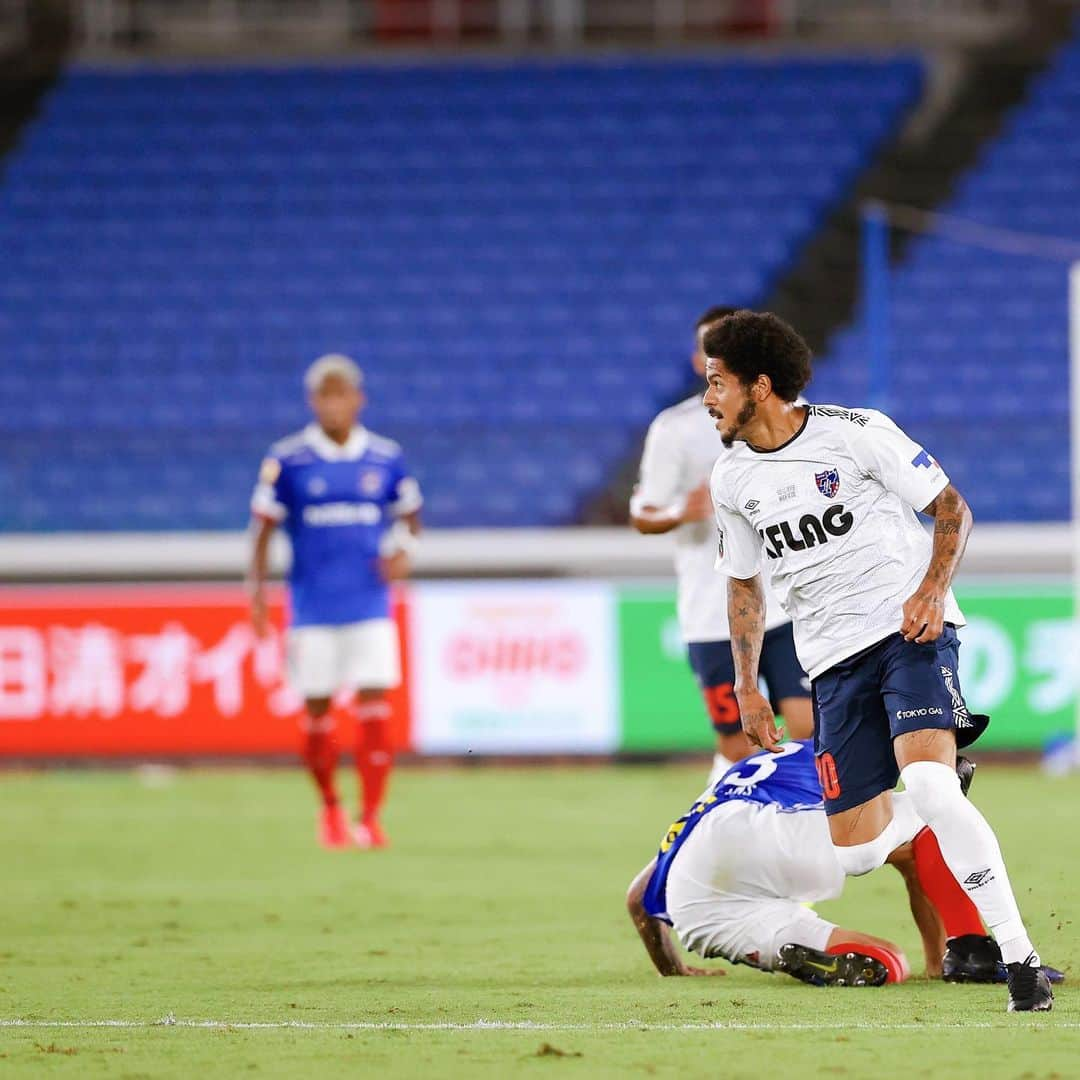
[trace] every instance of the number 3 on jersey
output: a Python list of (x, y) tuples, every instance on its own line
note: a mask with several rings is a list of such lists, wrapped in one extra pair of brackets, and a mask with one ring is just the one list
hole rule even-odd
[(748, 791), (776, 772), (778, 760), (804, 750), (799, 742), (791, 742), (781, 745), (776, 752), (766, 751), (752, 756), (739, 763), (738, 771), (732, 771), (725, 775), (723, 781), (724, 785), (736, 788), (743, 792)]

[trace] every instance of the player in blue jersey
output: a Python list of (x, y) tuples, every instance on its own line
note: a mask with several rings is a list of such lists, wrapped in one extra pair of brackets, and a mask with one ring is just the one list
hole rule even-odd
[[(649, 954), (661, 975), (722, 975), (722, 970), (687, 966), (674, 946), (667, 929), (671, 925), (684, 947), (706, 958), (718, 957), (770, 971), (780, 970), (817, 985), (878, 985), (905, 980), (911, 972), (903, 952), (890, 941), (858, 931), (839, 928), (805, 907), (804, 903), (836, 898), (842, 891), (845, 875), (831, 843), (811, 740), (783, 743), (775, 753), (760, 753), (735, 765), (668, 830), (656, 858), (635, 878), (628, 895), (628, 909)], [(913, 915), (923, 938), (928, 974), (939, 975), (946, 941), (936, 912), (919, 885), (909, 843), (924, 826), (902, 793), (894, 806), (901, 842), (889, 858), (906, 880)]]
[(291, 611), (288, 651), (289, 678), (305, 700), (303, 758), (321, 794), (320, 839), (327, 847), (348, 847), (351, 838), (334, 779), (338, 755), (330, 709), (333, 696), (344, 687), (354, 692), (357, 727), (356, 755), (362, 798), (360, 817), (351, 839), (360, 847), (385, 847), (386, 838), (379, 821), (392, 761), (388, 691), (399, 684), (401, 675), (397, 630), (390, 611), (390, 581), (407, 576), (410, 556), (420, 528), (421, 493), (397, 443), (372, 433), (358, 423), (365, 400), (361, 370), (349, 358), (332, 354), (314, 362), (304, 379), (315, 423), (275, 444), (263, 461), (251, 505), (254, 521), (249, 581), (253, 625), (260, 636), (267, 632), (266, 579), (270, 536), (279, 525), (288, 533), (293, 554), (289, 579)]

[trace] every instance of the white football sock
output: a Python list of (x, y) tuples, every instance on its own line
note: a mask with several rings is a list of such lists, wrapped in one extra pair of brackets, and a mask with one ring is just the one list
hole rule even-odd
[(957, 881), (969, 896), (997, 940), (1005, 963), (1022, 962), (1034, 951), (1019, 911), (995, 834), (979, 810), (963, 796), (955, 770), (941, 763), (924, 761), (911, 763), (902, 770), (901, 777), (916, 809), (937, 838), (944, 860)]
[(718, 752), (714, 754), (712, 767), (707, 780), (707, 788), (711, 788), (715, 785), (734, 763), (722, 754)]
[(923, 828), (925, 823), (919, 818), (909, 795), (905, 792), (893, 792), (893, 817), (878, 836), (871, 841), (858, 845), (840, 846), (834, 845), (834, 850), (846, 876), (860, 876), (881, 867), (895, 849), (907, 843)]

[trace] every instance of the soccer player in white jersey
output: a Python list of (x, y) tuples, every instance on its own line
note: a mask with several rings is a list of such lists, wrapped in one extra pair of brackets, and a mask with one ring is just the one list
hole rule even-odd
[[(723, 576), (715, 573), (715, 535), (708, 481), (714, 464), (723, 447), (712, 420), (702, 408), (697, 394), (661, 412), (648, 429), (637, 484), (630, 503), (630, 522), (642, 534), (673, 533), (679, 624), (691, 668), (700, 687), (716, 737), (716, 751), (709, 783), (714, 782), (735, 761), (747, 756), (755, 750), (742, 730), (734, 687), (734, 669), (729, 638), (726, 589)], [(790, 619), (775, 598), (767, 598), (765, 635), (760, 664), (773, 708), (783, 715), (790, 737), (809, 738), (813, 729), (808, 680), (796, 656)], [(698, 375), (704, 377), (705, 357), (700, 344), (707, 328), (736, 309), (716, 305), (698, 319), (691, 365)]]
[(387, 841), (379, 820), (392, 762), (391, 709), (386, 692), (400, 683), (401, 671), (397, 630), (391, 615), (389, 581), (408, 575), (409, 555), (419, 531), (420, 489), (406, 465), (399, 445), (360, 426), (359, 415), (365, 403), (362, 372), (352, 360), (339, 354), (322, 357), (309, 368), (304, 380), (315, 423), (275, 444), (263, 462), (251, 505), (254, 521), (249, 581), (252, 619), (257, 634), (266, 635), (268, 624), (265, 588), (269, 539), (279, 524), (288, 532), (293, 555), (290, 576), (291, 623), (287, 648), (290, 680), (305, 700), (303, 757), (323, 800), (318, 833), (325, 847), (349, 847), (350, 834), (336, 786), (337, 748), (330, 709), (334, 695), (343, 688), (355, 693), (356, 760), (361, 790), (361, 811), (351, 841), (362, 848), (384, 847)]
[[(745, 729), (752, 741), (771, 751), (779, 744), (773, 711), (758, 689), (758, 664), (765, 626), (764, 573), (793, 621), (797, 651), (813, 682), (817, 760), (833, 844), (846, 874), (863, 874), (881, 865), (896, 845), (893, 788), (901, 777), (915, 810), (936, 836), (944, 861), (996, 937), (1008, 970), (1009, 1011), (1051, 1009), (1053, 994), (1020, 914), (994, 832), (978, 809), (963, 797), (955, 772), (957, 734), (974, 725), (960, 692), (956, 627), (964, 622), (950, 588), (973, 522), (969, 508), (936, 460), (880, 412), (796, 403), (810, 376), (810, 351), (797, 332), (773, 314), (740, 311), (717, 322), (706, 334), (706, 405), (728, 450), (718, 461), (710, 481), (718, 528), (718, 568), (727, 575), (736, 690)], [(916, 517), (920, 511), (935, 519), (932, 541)]]

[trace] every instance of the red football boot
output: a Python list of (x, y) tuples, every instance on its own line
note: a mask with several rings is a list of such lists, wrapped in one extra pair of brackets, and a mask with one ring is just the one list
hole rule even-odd
[(324, 848), (331, 849), (345, 848), (349, 846), (349, 837), (347, 821), (344, 813), (340, 805), (324, 807), (321, 812), (319, 826), (319, 842)]
[(358, 822), (353, 831), (353, 840), (356, 846), (365, 849), (372, 849), (385, 848), (389, 846), (389, 841), (376, 819), (372, 818), (365, 821)]

